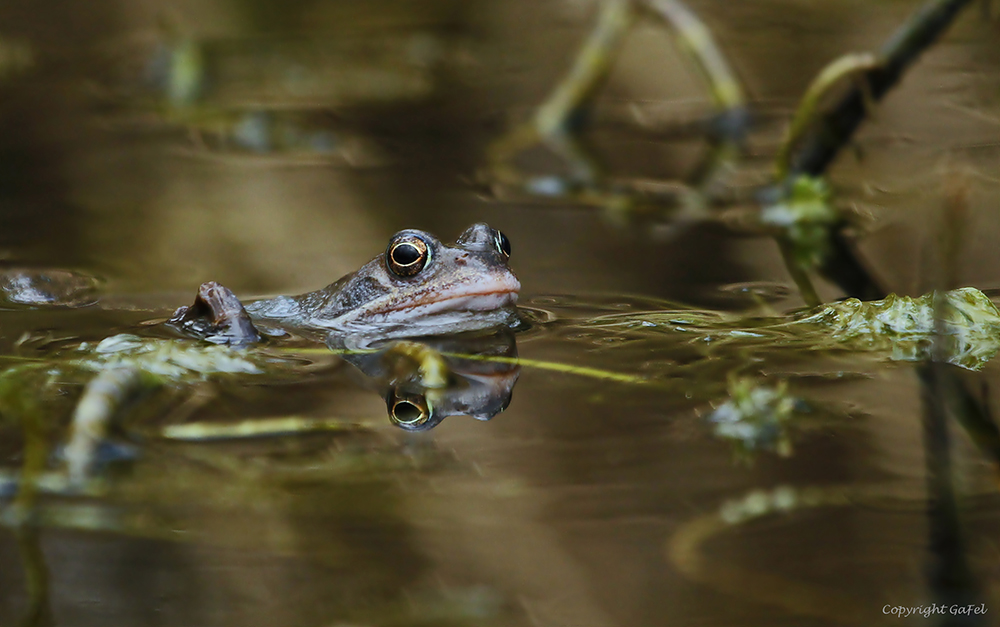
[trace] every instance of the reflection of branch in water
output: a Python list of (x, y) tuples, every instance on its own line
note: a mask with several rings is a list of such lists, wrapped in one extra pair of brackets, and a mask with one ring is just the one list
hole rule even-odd
[[(979, 587), (969, 567), (965, 552), (965, 545), (954, 486), (947, 418), (948, 408), (960, 394), (957, 381), (949, 365), (936, 359), (918, 369), (922, 393), (924, 446), (927, 470), (927, 490), (928, 542), (930, 566), (928, 570), (929, 586), (938, 601), (946, 605), (973, 603), (981, 595)], [(958, 624), (953, 620), (942, 624), (950, 625)], [(961, 624), (972, 624), (964, 619)]]
[(852, 625), (897, 624), (898, 620), (883, 615), (862, 600), (846, 593), (752, 568), (740, 566), (732, 562), (713, 561), (705, 555), (704, 547), (710, 541), (728, 532), (738, 532), (741, 526), (768, 516), (787, 514), (805, 509), (850, 506), (860, 499), (919, 498), (923, 495), (908, 494), (908, 486), (901, 484), (881, 484), (869, 486), (831, 486), (798, 488), (784, 486), (769, 490), (756, 490), (741, 498), (723, 504), (718, 511), (700, 516), (683, 524), (666, 543), (665, 549), (668, 559), (681, 574), (694, 581), (738, 598), (781, 608), (796, 615), (815, 618), (825, 621), (833, 620)]
[(258, 437), (275, 437), (300, 434), (354, 432), (366, 429), (363, 424), (345, 419), (331, 417), (319, 419), (294, 416), (247, 420), (225, 424), (197, 422), (164, 426), (160, 433), (161, 437), (171, 440), (202, 442), (206, 441), (236, 439), (246, 439)]
[[(445, 356), (461, 359), (523, 366), (566, 373), (590, 378), (640, 384), (651, 382), (647, 378), (635, 375), (590, 367), (576, 366), (564, 363), (505, 356), (441, 352)], [(296, 349), (271, 349), (277, 352), (286, 352), (296, 354), (312, 354), (316, 353), (329, 354), (331, 349)], [(331, 350), (336, 354), (344, 355), (355, 354), (373, 354), (375, 350), (364, 349), (360, 350), (350, 349)]]
[[(365, 429), (365, 425), (345, 418), (309, 418), (297, 416), (282, 417), (247, 420), (226, 424), (199, 422), (171, 425), (162, 428), (157, 435), (169, 440), (200, 442), (235, 439), (265, 438), (316, 433), (354, 432)], [(440, 352), (435, 355), (452, 360), (465, 360), (519, 367), (534, 368), (600, 380), (643, 385), (659, 385), (653, 380), (640, 376), (600, 369), (546, 361), (494, 355)], [(448, 388), (426, 390), (430, 400), (425, 403), (435, 409), (445, 405)], [(379, 355), (382, 351), (371, 349), (341, 349), (333, 351), (343, 356), (364, 356)], [(302, 348), (288, 349), (274, 348), (273, 352), (286, 352), (290, 354), (306, 354), (316, 351), (329, 355), (330, 350)], [(497, 406), (506, 405), (501, 398)], [(392, 420), (399, 427), (399, 419)]]
[(17, 420), (21, 425), (24, 436), (24, 448), (21, 478), (13, 502), (5, 507), (0, 500), (0, 517), (8, 525), (14, 529), (24, 569), (28, 604), (23, 621), (24, 627), (31, 627), (42, 624), (48, 612), (48, 572), (39, 543), (37, 523), (38, 480), (44, 472), (49, 451), (48, 432), (45, 422), (46, 417), (39, 396), (24, 393), (20, 385), (31, 383), (33, 378), (39, 378), (38, 388), (43, 389), (51, 380), (49, 374), (36, 366), (32, 365), (19, 368), (30, 379), (24, 380), (18, 377), (5, 376), (0, 379), (0, 408), (5, 416)]
[(709, 198), (722, 197), (726, 192), (724, 188), (727, 176), (742, 153), (745, 137), (749, 124), (749, 116), (743, 87), (714, 40), (711, 31), (693, 12), (677, 0), (647, 0), (649, 9), (662, 18), (666, 26), (672, 30), (679, 47), (705, 81), (714, 102), (717, 112), (708, 129), (711, 151), (701, 165), (698, 174), (693, 178), (695, 187)]
[[(963, 387), (945, 356), (946, 319), (951, 316), (953, 307), (946, 299), (937, 296), (934, 300), (934, 329), (930, 359), (917, 370), (921, 389), (923, 440), (926, 465), (929, 564), (928, 572), (929, 586), (936, 600), (948, 606), (971, 603), (982, 597), (981, 588), (969, 567), (953, 478), (948, 415), (976, 408), (958, 422), (963, 425), (979, 421), (993, 423)], [(953, 281), (960, 237), (958, 223), (945, 227), (942, 237), (942, 258), (940, 275), (947, 284)], [(954, 214), (964, 210), (964, 197), (952, 197), (948, 207)], [(942, 625), (973, 624), (968, 617), (943, 620)]]
[(84, 392), (74, 411), (71, 427), (71, 436), (64, 450), (66, 460), (67, 470), (71, 483), (82, 485), (87, 479), (94, 464), (97, 448), (104, 440), (112, 420), (129, 397), (144, 389), (142, 373), (134, 366), (111, 367), (101, 372), (86, 385)]
[[(720, 181), (740, 152), (748, 121), (742, 88), (707, 28), (698, 17), (677, 0), (609, 0), (603, 4), (597, 24), (584, 44), (568, 74), (539, 108), (531, 121), (512, 130), (494, 144), (489, 153), (491, 176), (498, 183), (522, 189), (530, 194), (554, 197), (613, 208), (647, 205), (660, 211), (680, 209), (698, 213), (705, 201), (721, 191)], [(657, 185), (608, 177), (598, 158), (582, 136), (596, 98), (609, 75), (629, 27), (644, 14), (654, 17), (671, 30), (680, 50), (690, 61), (707, 85), (718, 113), (707, 129), (711, 150), (691, 185), (677, 181)], [(542, 144), (566, 162), (569, 175), (531, 176), (520, 171), (513, 162), (516, 156)]]
[(18, 547), (25, 577), (28, 605), (21, 623), (22, 627), (34, 627), (46, 623), (49, 612), (49, 577), (44, 555), (41, 549), (39, 530), (35, 523), (18, 525), (15, 529)]

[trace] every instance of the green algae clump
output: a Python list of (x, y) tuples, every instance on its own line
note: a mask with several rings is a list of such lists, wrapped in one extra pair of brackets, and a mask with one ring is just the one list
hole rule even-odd
[(1000, 349), (1000, 311), (992, 301), (978, 289), (968, 287), (944, 292), (933, 292), (917, 297), (890, 295), (883, 300), (864, 302), (854, 298), (814, 308), (791, 324), (814, 324), (829, 328), (831, 341), (862, 349), (888, 352), (893, 361), (921, 361), (931, 358), (935, 337), (939, 340), (938, 354), (943, 361), (971, 370), (980, 370)]

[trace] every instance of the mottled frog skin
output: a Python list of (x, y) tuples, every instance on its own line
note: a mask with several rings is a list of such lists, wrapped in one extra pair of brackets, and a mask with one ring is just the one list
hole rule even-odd
[(510, 243), (501, 232), (479, 222), (466, 230), (453, 245), (444, 244), (430, 234), (420, 230), (403, 230), (393, 236), (384, 252), (353, 273), (320, 290), (296, 296), (281, 296), (247, 304), (244, 312), (231, 292), (215, 283), (204, 283), (194, 306), (178, 310), (171, 322), (217, 343), (244, 344), (256, 341), (256, 335), (237, 332), (248, 325), (234, 323), (234, 318), (249, 318), (269, 335), (287, 329), (320, 331), (330, 337), (392, 338), (436, 335), (517, 324), (516, 304), (521, 284), (508, 266)]
[(521, 285), (508, 266), (510, 246), (504, 234), (480, 222), (466, 230), (453, 245), (446, 245), (428, 233), (417, 230), (404, 230), (393, 236), (384, 252), (353, 273), (322, 289), (297, 296), (283, 296), (251, 303), (246, 308), (252, 319), (303, 328), (327, 330), (349, 334), (376, 334), (386, 337), (412, 333), (433, 334), (446, 328), (449, 332), (494, 326), (509, 321)]

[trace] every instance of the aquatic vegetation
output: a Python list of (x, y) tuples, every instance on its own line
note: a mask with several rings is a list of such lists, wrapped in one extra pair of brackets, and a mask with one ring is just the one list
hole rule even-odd
[(158, 53), (163, 55), (163, 60), (156, 59), (152, 73), (163, 82), (162, 86), (166, 99), (170, 106), (180, 109), (193, 106), (206, 90), (207, 80), (203, 45), (191, 38), (178, 36)]
[(688, 578), (728, 594), (783, 608), (796, 615), (829, 620), (832, 616), (845, 624), (887, 625), (898, 623), (869, 611), (862, 599), (827, 586), (820, 586), (807, 580), (762, 571), (751, 561), (749, 566), (737, 562), (719, 564), (704, 547), (713, 539), (739, 531), (743, 526), (770, 516), (784, 516), (820, 508), (844, 507), (863, 499), (875, 500), (919, 499), (924, 495), (912, 485), (895, 482), (879, 484), (816, 486), (781, 485), (766, 489), (755, 489), (737, 498), (727, 500), (714, 511), (697, 516), (686, 522), (665, 543), (664, 551), (671, 563)]
[[(120, 412), (127, 400), (144, 390), (154, 388), (167, 382), (189, 383), (216, 375), (257, 375), (293, 366), (294, 362), (254, 354), (218, 345), (204, 346), (195, 343), (164, 340), (145, 340), (135, 335), (121, 334), (104, 339), (93, 348), (93, 356), (78, 361), (71, 365), (98, 373), (86, 385), (73, 413), (70, 437), (63, 451), (71, 486), (83, 486), (90, 474), (98, 446), (103, 443), (113, 418)], [(91, 348), (84, 344), (79, 350), (86, 352)]]
[[(105, 339), (93, 347), (93, 356), (84, 358), (75, 363), (80, 367), (100, 372), (117, 368), (130, 368), (159, 377), (175, 380), (199, 378), (217, 374), (262, 374), (267, 366), (281, 366), (282, 361), (273, 357), (265, 358), (258, 354), (233, 349), (218, 345), (205, 346), (197, 343), (146, 339), (130, 334), (119, 334)], [(84, 353), (92, 348), (85, 343), (78, 350)]]
[[(359, 428), (356, 420), (288, 416), (215, 424), (171, 424), (151, 430), (122, 414), (133, 399), (165, 387), (178, 392), (204, 381), (247, 377), (267, 383), (299, 380), (313, 372), (334, 367), (341, 357), (365, 374), (385, 400), (391, 423), (410, 432), (431, 429), (450, 415), (466, 415), (486, 421), (507, 408), (519, 371), (513, 334), (508, 332), (459, 335), (421, 342), (397, 341), (372, 349), (255, 347), (236, 348), (177, 339), (144, 338), (133, 334), (118, 334), (98, 342), (58, 348), (50, 358), (31, 358), (0, 373), (0, 385), (11, 394), (0, 406), (13, 422), (31, 420), (59, 422), (56, 416), (44, 416), (42, 409), (17, 409), (28, 399), (43, 400), (54, 394), (50, 385), (31, 386), (39, 375), (48, 381), (83, 384), (83, 392), (76, 401), (62, 452), (67, 477), (45, 476), (45, 486), (61, 486), (60, 491), (87, 491), (98, 458), (112, 428), (127, 425), (126, 432), (136, 428), (146, 436), (182, 441), (205, 441), (318, 433), (345, 433)], [(46, 441), (62, 440), (62, 435), (50, 434)], [(16, 492), (16, 479), (10, 488), (0, 492)], [(443, 353), (439, 348), (461, 352)], [(23, 394), (22, 388), (34, 390)]]
[(882, 355), (890, 361), (922, 362), (932, 358), (932, 345), (940, 333), (939, 355), (946, 362), (970, 370), (980, 370), (1000, 350), (1000, 311), (986, 295), (974, 288), (967, 287), (952, 291), (931, 293), (918, 297), (892, 295), (882, 300), (866, 302), (851, 298), (795, 313), (788, 316), (750, 317), (706, 311), (659, 311), (602, 316), (582, 324), (585, 328), (649, 338), (651, 333), (683, 334), (689, 344), (704, 346), (704, 350), (736, 350), (740, 348), (765, 348), (777, 351), (849, 351)]
[(746, 458), (760, 450), (775, 452), (780, 456), (786, 457), (792, 454), (792, 443), (788, 431), (789, 424), (797, 415), (808, 408), (803, 401), (789, 394), (787, 381), (783, 381), (772, 387), (758, 385), (751, 379), (742, 378), (731, 381), (729, 386), (730, 398), (706, 416), (707, 421), (713, 424), (713, 433), (718, 437), (733, 441), (742, 457)]
[(822, 266), (831, 253), (830, 229), (837, 228), (844, 219), (833, 206), (829, 187), (823, 179), (803, 176), (793, 179), (787, 186), (774, 189), (776, 198), (762, 209), (756, 217), (760, 224), (774, 234), (787, 268), (806, 303), (812, 307), (821, 303), (809, 276), (810, 272)]
[[(773, 179), (748, 195), (726, 184), (739, 167), (750, 120), (744, 90), (716, 44), (711, 29), (678, 0), (614, 0), (603, 3), (598, 21), (565, 77), (538, 108), (532, 120), (515, 127), (495, 142), (489, 153), (490, 169), (485, 178), (498, 187), (509, 186), (532, 195), (609, 208), (617, 220), (719, 220), (732, 226), (718, 207), (751, 203), (758, 216), (754, 222), (775, 238), (788, 270), (809, 306), (821, 304), (808, 273), (818, 271), (843, 289), (847, 295), (869, 300), (887, 295), (854, 251), (850, 220), (833, 209), (829, 191), (822, 179), (830, 163), (917, 58), (945, 31), (970, 0), (935, 0), (918, 9), (889, 39), (879, 52), (843, 54), (821, 70), (804, 94), (775, 157)], [(691, 179), (654, 183), (610, 178), (583, 136), (590, 112), (630, 28), (639, 18), (650, 15), (665, 23), (708, 86), (716, 113), (703, 127), (712, 150)], [(569, 173), (536, 175), (524, 172), (514, 163), (519, 155), (542, 145), (564, 161)], [(834, 88), (850, 81), (851, 87), (839, 95)]]
[(32, 46), (22, 41), (14, 40), (4, 37), (0, 37), (0, 82), (27, 72), (34, 66), (36, 53)]
[(764, 207), (759, 214), (760, 223), (777, 231), (777, 238), (786, 262), (807, 303), (811, 305), (819, 304), (819, 299), (809, 281), (806, 273), (822, 265), (830, 253), (829, 230), (841, 222), (842, 218), (831, 202), (831, 193), (824, 179), (801, 176), (794, 179), (777, 201)]
[[(289, 559), (338, 564), (356, 551), (371, 564), (372, 549), (346, 547), (335, 523), (327, 541), (300, 547), (295, 536), (267, 530), (267, 516), (307, 518), (321, 512), (325, 520), (365, 526), (366, 535), (386, 530), (386, 552), (397, 567), (406, 547), (398, 547), (397, 479), (436, 469), (449, 459), (427, 444), (404, 447), (358, 421), (290, 416), (230, 422), (186, 422), (164, 426), (135, 424), (129, 400), (159, 388), (177, 389), (210, 379), (251, 377), (270, 383), (286, 375), (299, 379), (319, 366), (339, 363), (329, 349), (239, 349), (178, 339), (147, 338), (121, 333), (98, 342), (52, 348), (50, 358), (27, 359), (0, 373), (0, 408), (5, 428), (24, 432), (26, 456), (20, 472), (0, 468), (0, 523), (23, 538), (23, 567), (31, 582), (28, 594), (34, 615), (46, 606), (48, 595), (46, 558), (38, 548), (40, 528), (50, 527), (116, 534), (155, 542), (201, 543), (272, 551)], [(376, 605), (379, 611), (355, 610), (359, 618), (394, 624), (429, 616), (439, 623), (490, 622), (500, 611), (499, 597), (490, 589), (478, 588), (425, 592), (394, 605), (391, 597)], [(448, 364), (432, 349), (412, 343), (401, 345), (395, 360), (374, 349), (357, 354), (392, 361), (392, 377), (445, 394), (441, 388), (452, 376)], [(141, 438), (143, 462), (154, 466), (152, 477), (130, 458), (127, 471), (97, 467), (111, 435)], [(67, 430), (52, 399), (67, 398), (63, 386), (86, 381)], [(288, 512), (277, 504), (305, 491), (323, 495), (297, 504), (303, 511)], [(222, 531), (198, 518), (219, 510), (233, 513)], [(173, 446), (168, 471), (156, 470), (156, 444)], [(394, 578), (383, 573), (377, 561), (370, 568), (376, 581)], [(265, 522), (264, 528), (244, 519), (249, 510)], [(252, 447), (236, 448), (246, 439), (257, 439)], [(316, 440), (329, 442), (316, 451)], [(235, 440), (237, 447), (219, 451)], [(154, 461), (145, 459), (152, 448)]]
[[(0, 372), (0, 389), (5, 391), (0, 400), (0, 408), (6, 417), (21, 422), (24, 430), (34, 423), (55, 425), (61, 422), (57, 416), (50, 416), (42, 408), (49, 398), (56, 395), (55, 382), (77, 381), (84, 384), (84, 390), (74, 407), (63, 453), (70, 490), (85, 490), (97, 455), (113, 422), (130, 399), (165, 385), (186, 385), (221, 376), (257, 376), (268, 374), (279, 380), (282, 375), (300, 370), (309, 362), (299, 357), (288, 357), (238, 350), (223, 346), (205, 345), (185, 341), (143, 338), (129, 334), (119, 334), (105, 339), (95, 345), (85, 343), (54, 357), (29, 359)], [(44, 427), (45, 434), (36, 437), (40, 449), (47, 449), (58, 436), (53, 436), (51, 427)], [(39, 467), (24, 474), (31, 477), (43, 470)]]
[(974, 288), (967, 287), (945, 292), (933, 292), (917, 298), (893, 295), (879, 301), (865, 302), (849, 299), (823, 306), (797, 318), (794, 324), (817, 325), (830, 329), (831, 340), (861, 349), (887, 352), (892, 361), (925, 361), (931, 359), (935, 340), (941, 344), (937, 347), (945, 361), (969, 370), (979, 370), (995, 355), (1000, 346), (1000, 311), (986, 295)]
[[(741, 150), (749, 119), (743, 88), (714, 39), (710, 29), (682, 3), (676, 0), (610, 0), (603, 3), (598, 21), (565, 77), (538, 108), (532, 119), (515, 127), (495, 142), (489, 152), (490, 170), (483, 175), (492, 183), (540, 196), (554, 197), (606, 208), (618, 215), (637, 215), (704, 216), (705, 208), (721, 190), (720, 180), (725, 178)], [(583, 137), (589, 113), (605, 83), (629, 30), (641, 19), (649, 19), (665, 27), (706, 85), (715, 107), (707, 135), (711, 149), (704, 160), (696, 181), (648, 182), (610, 176)], [(533, 175), (522, 171), (516, 164), (517, 157), (542, 145), (563, 160), (568, 174)]]

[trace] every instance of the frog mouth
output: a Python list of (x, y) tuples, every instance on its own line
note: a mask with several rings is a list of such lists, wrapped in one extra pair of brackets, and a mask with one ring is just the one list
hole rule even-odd
[(496, 290), (481, 290), (456, 293), (443, 298), (433, 296), (410, 303), (405, 306), (389, 309), (384, 312), (389, 315), (396, 314), (407, 314), (421, 317), (444, 313), (459, 311), (474, 312), (487, 312), (515, 305), (518, 299), (518, 290), (512, 289), (498, 289)]
[(514, 277), (505, 278), (500, 280), (461, 287), (456, 286), (451, 289), (430, 291), (421, 297), (402, 305), (388, 306), (377, 313), (387, 316), (407, 316), (418, 318), (456, 312), (487, 312), (507, 308), (516, 304), (520, 288), (520, 282)]

